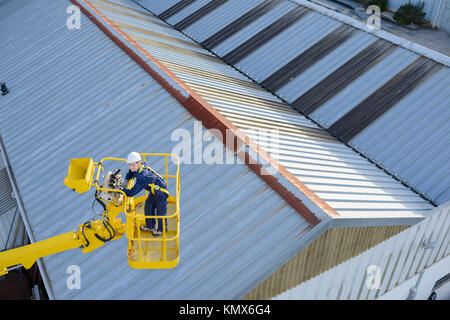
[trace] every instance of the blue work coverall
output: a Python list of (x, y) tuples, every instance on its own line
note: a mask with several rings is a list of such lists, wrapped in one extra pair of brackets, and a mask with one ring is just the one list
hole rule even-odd
[[(150, 168), (146, 163), (142, 161), (139, 170), (135, 172), (129, 170), (125, 177), (126, 180), (136, 179), (132, 189), (128, 189), (124, 188), (123, 190), (126, 195), (130, 197), (134, 196), (144, 189), (148, 190), (148, 197), (145, 203), (145, 216), (165, 216), (167, 213), (167, 199), (169, 194), (165, 180)], [(146, 219), (146, 224), (148, 228), (156, 230), (162, 232), (163, 228), (162, 218), (157, 219)], [(167, 233), (167, 218), (164, 225)]]

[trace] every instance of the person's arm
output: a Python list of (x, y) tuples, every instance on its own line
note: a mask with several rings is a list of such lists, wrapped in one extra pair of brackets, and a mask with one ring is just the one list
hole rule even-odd
[(140, 177), (138, 177), (132, 189), (128, 189), (124, 188), (122, 191), (129, 197), (133, 197), (134, 196), (144, 189), (145, 185), (145, 180)]
[(128, 170), (128, 171), (124, 178), (122, 185), (122, 189), (126, 189), (127, 187), (128, 181), (132, 178), (132, 174), (131, 170)]
[(126, 173), (125, 180), (127, 181), (131, 179), (132, 178), (132, 174), (133, 174), (131, 170), (128, 170), (127, 175)]

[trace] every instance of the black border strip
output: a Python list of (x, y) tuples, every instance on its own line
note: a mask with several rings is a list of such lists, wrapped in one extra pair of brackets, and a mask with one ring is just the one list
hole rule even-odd
[(289, 12), (278, 19), (248, 40), (243, 43), (223, 57), (226, 62), (231, 64), (235, 64), (250, 54), (296, 22), (305, 15), (311, 11), (301, 6), (298, 6)]
[(381, 39), (378, 39), (351, 59), (295, 100), (291, 104), (295, 109), (306, 115), (310, 115), (312, 113), (338, 93), (380, 61), (393, 52), (396, 47), (391, 43)]
[(199, 20), (206, 15), (219, 7), (228, 1), (229, 0), (212, 0), (212, 1), (208, 3), (196, 11), (177, 23), (173, 26), (177, 29), (182, 30), (188, 27)]
[(348, 39), (358, 32), (355, 28), (342, 24), (306, 50), (293, 59), (288, 63), (279, 69), (263, 81), (261, 85), (271, 91), (276, 91), (284, 86), (311, 66), (341, 45)]
[(420, 84), (426, 78), (431, 74), (438, 71), (443, 66), (428, 58), (419, 57), (390, 80), (384, 85), (347, 113), (332, 125), (329, 129), (333, 134), (337, 136), (346, 143), (362, 131)]
[(197, 0), (183, 0), (181, 1), (169, 8), (163, 12), (159, 14), (159, 17), (162, 19), (167, 19), (179, 12)]
[(219, 44), (257, 19), (262, 16), (281, 3), (280, 1), (276, 0), (266, 0), (261, 3), (225, 27), (211, 36), (205, 40), (200, 44), (209, 48), (213, 48)]

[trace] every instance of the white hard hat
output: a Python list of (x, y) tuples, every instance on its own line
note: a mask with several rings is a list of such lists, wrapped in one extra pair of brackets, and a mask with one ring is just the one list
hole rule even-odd
[(131, 152), (127, 157), (127, 162), (128, 164), (137, 162), (142, 160), (142, 159), (139, 153), (135, 152)]

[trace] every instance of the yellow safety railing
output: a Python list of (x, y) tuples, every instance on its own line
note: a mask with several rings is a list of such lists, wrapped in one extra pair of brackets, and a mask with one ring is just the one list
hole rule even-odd
[[(155, 216), (147, 217), (143, 211), (143, 205), (148, 196), (148, 191), (145, 189), (145, 196), (137, 197), (127, 197), (123, 191), (118, 189), (110, 189), (104, 188), (99, 185), (99, 180), (100, 172), (104, 172), (103, 161), (119, 161), (126, 162), (126, 159), (108, 157), (93, 165), (97, 172), (90, 184), (96, 187), (97, 191), (116, 192), (123, 194), (123, 202), (118, 206), (113, 203), (114, 199), (109, 202), (103, 199), (108, 205), (110, 213), (110, 218), (114, 218), (122, 211), (126, 217), (125, 233), (128, 239), (128, 259), (130, 267), (147, 269), (156, 268), (170, 268), (174, 267), (178, 264), (179, 256), (179, 216), (180, 208), (179, 204), (180, 194), (180, 183), (179, 160), (176, 155), (165, 153), (141, 153), (144, 162), (151, 157), (164, 157), (165, 173), (160, 175), (165, 179), (168, 189), (170, 185), (175, 185), (175, 195), (169, 195), (167, 204), (168, 208), (167, 213), (169, 213), (169, 205), (174, 212), (165, 216)], [(161, 236), (154, 237), (149, 233), (145, 233), (141, 231), (140, 226), (145, 224), (145, 219), (162, 219), (163, 227), (163, 232)], [(169, 174), (168, 159), (170, 156), (176, 163), (176, 172)], [(166, 225), (170, 219), (175, 222), (170, 225), (175, 230), (166, 230)], [(129, 180), (127, 188), (132, 188), (133, 182)], [(168, 248), (168, 244), (172, 244), (172, 247)], [(140, 210), (144, 214), (138, 214)], [(155, 254), (151, 253), (159, 253), (159, 257)]]

